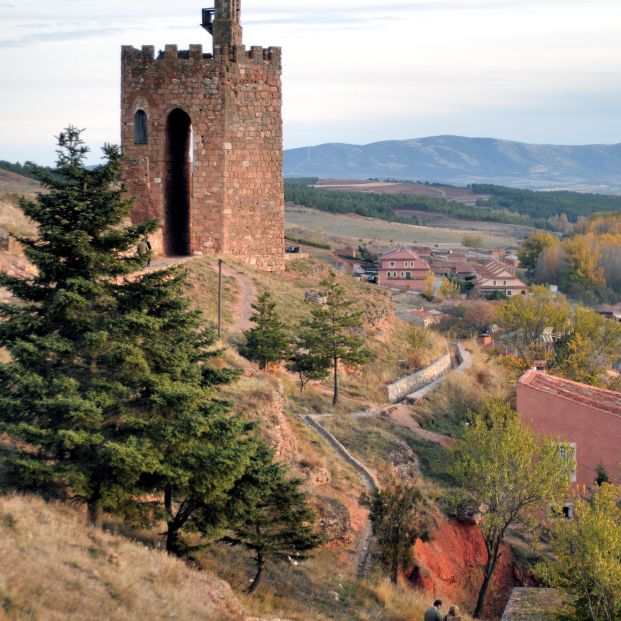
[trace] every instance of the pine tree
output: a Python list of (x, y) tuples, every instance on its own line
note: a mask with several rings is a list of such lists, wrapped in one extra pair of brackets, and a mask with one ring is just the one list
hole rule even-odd
[[(92, 171), (84, 167), (85, 150), (78, 130), (70, 128), (59, 137), (59, 178), (43, 177), (50, 192), (23, 203), (24, 212), (40, 226), (38, 239), (21, 239), (26, 255), (39, 271), (33, 281), (1, 275), (0, 284), (10, 289), (20, 302), (0, 306), (0, 344), (8, 349), (12, 360), (0, 366), (0, 430), (26, 443), (7, 463), (16, 486), (75, 499), (87, 503), (91, 522), (95, 523), (102, 507), (134, 517), (142, 515), (147, 503), (153, 517), (164, 515), (168, 523), (166, 548), (173, 553), (182, 553), (181, 530), (192, 528), (204, 531), (205, 509), (223, 501), (247, 469), (258, 446), (249, 426), (230, 412), (229, 405), (217, 399), (217, 385), (231, 381), (236, 374), (213, 364), (215, 333), (205, 328), (200, 313), (191, 310), (184, 294), (185, 273), (177, 268), (141, 274), (136, 272), (145, 262), (135, 251), (137, 241), (156, 229), (158, 223), (122, 227), (132, 205), (123, 198), (123, 188), (112, 189), (121, 167), (120, 152), (114, 147), (105, 147), (106, 164)], [(209, 516), (209, 522), (223, 522), (224, 515)], [(151, 504), (139, 500), (151, 497)]]
[[(190, 530), (209, 535), (226, 521), (225, 508), (229, 493), (248, 468), (258, 447), (258, 440), (253, 431), (253, 426), (231, 412), (231, 405), (217, 398), (216, 388), (237, 378), (238, 372), (215, 367), (212, 360), (222, 352), (213, 348), (217, 338), (213, 329), (205, 328), (201, 313), (189, 310), (189, 303), (184, 295), (185, 275), (179, 268), (147, 274), (126, 285), (122, 301), (124, 308), (134, 313), (137, 320), (135, 328), (142, 341), (146, 367), (142, 382), (140, 433), (151, 441), (156, 467), (140, 476), (139, 487), (157, 497), (155, 518), (162, 514), (167, 523), (165, 538), (166, 550), (181, 557), (189, 550), (182, 535)], [(137, 501), (127, 507), (140, 515), (141, 503)]]
[(370, 509), (370, 518), (374, 534), (377, 539), (382, 560), (389, 570), (391, 581), (396, 585), (399, 571), (411, 560), (412, 549), (417, 540), (430, 541), (433, 524), (430, 514), (431, 499), (423, 493), (419, 486), (409, 483), (404, 483), (394, 476), (385, 487), (371, 496), (363, 496), (362, 503)]
[(245, 342), (240, 349), (240, 353), (247, 358), (258, 362), (261, 369), (265, 370), (269, 362), (277, 362), (282, 360), (287, 356), (289, 343), (284, 327), (276, 311), (276, 304), (271, 295), (267, 291), (259, 296), (257, 304), (251, 305), (255, 312), (250, 318), (257, 326), (244, 332)]
[(232, 492), (227, 514), (231, 516), (230, 532), (222, 541), (234, 546), (241, 545), (255, 554), (256, 573), (245, 593), (253, 594), (258, 588), (268, 562), (300, 562), (308, 558), (310, 551), (322, 543), (322, 538), (314, 529), (314, 512), (309, 508), (307, 495), (302, 489), (302, 480), (287, 477), (284, 465), (273, 462), (273, 452), (261, 444), (251, 467)]
[(8, 350), (12, 360), (0, 366), (0, 430), (26, 443), (7, 463), (13, 481), (22, 488), (45, 490), (47, 494), (65, 494), (88, 504), (90, 520), (96, 522), (102, 504), (117, 506), (136, 484), (142, 470), (154, 467), (149, 442), (123, 429), (126, 406), (135, 398), (134, 368), (143, 362), (131, 333), (131, 319), (118, 308), (117, 282), (143, 266), (132, 250), (139, 239), (155, 230), (156, 222), (133, 226), (120, 226), (132, 206), (123, 198), (123, 188), (113, 187), (120, 173), (121, 155), (116, 147), (104, 146), (104, 164), (90, 171), (83, 165), (87, 151), (76, 128), (70, 127), (58, 137), (58, 167), (55, 176), (39, 170), (39, 177), (49, 192), (21, 202), (22, 211), (38, 225), (38, 238), (18, 238), (29, 261), (38, 269), (33, 280), (0, 274), (0, 285), (8, 289), (18, 301), (0, 305), (0, 345)]
[(337, 404), (339, 397), (339, 361), (348, 364), (364, 364), (371, 358), (371, 352), (364, 347), (364, 339), (359, 335), (362, 331), (362, 313), (351, 309), (354, 302), (346, 297), (344, 288), (338, 284), (335, 275), (331, 273), (330, 277), (321, 282), (326, 303), (313, 309), (310, 318), (302, 322), (298, 345), (301, 361), (309, 363), (308, 368), (313, 369), (315, 374), (332, 367), (334, 381), (333, 404)]

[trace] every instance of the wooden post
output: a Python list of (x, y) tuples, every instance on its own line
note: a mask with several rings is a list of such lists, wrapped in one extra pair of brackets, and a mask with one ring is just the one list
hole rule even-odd
[(218, 258), (218, 325), (217, 332), (219, 340), (221, 338), (222, 318), (222, 266), (223, 260)]

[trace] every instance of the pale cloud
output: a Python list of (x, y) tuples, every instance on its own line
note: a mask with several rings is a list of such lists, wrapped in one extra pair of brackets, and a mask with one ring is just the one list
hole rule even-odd
[[(621, 142), (621, 121), (615, 110), (621, 97), (621, 2), (617, 0), (391, 0), (384, 4), (368, 0), (326, 0), (286, 2), (279, 0), (242, 0), (245, 43), (283, 46), (285, 139), (288, 146), (334, 141), (364, 142), (447, 133), (495, 136), (535, 142), (581, 143), (588, 142)], [(119, 60), (121, 44), (152, 44), (161, 50), (166, 43), (178, 43), (181, 48), (200, 41), (208, 48), (211, 40), (199, 26), (201, 3), (193, 1), (144, 0), (24, 0), (17, 3), (1, 2), (0, 79), (4, 85), (0, 108), (0, 159), (52, 159), (51, 136), (69, 122), (87, 127), (90, 144), (119, 140)]]

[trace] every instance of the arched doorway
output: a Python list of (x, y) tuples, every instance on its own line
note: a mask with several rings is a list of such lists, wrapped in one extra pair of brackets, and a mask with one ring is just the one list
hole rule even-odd
[(164, 231), (164, 247), (167, 255), (190, 255), (190, 215), (192, 172), (191, 154), (192, 130), (190, 117), (181, 109), (175, 109), (170, 114), (167, 121), (166, 161), (166, 197)]

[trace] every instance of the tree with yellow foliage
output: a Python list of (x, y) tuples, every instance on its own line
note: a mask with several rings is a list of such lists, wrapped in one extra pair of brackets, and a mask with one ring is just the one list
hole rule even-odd
[(566, 593), (569, 601), (575, 608), (573, 617), (580, 620), (597, 621), (614, 621), (621, 618), (621, 509), (618, 502), (620, 491), (618, 487), (605, 483), (595, 489), (591, 499), (577, 498), (574, 505), (574, 519), (558, 521), (554, 529), (551, 544), (553, 553), (548, 560), (537, 567), (537, 571), (549, 585)]

